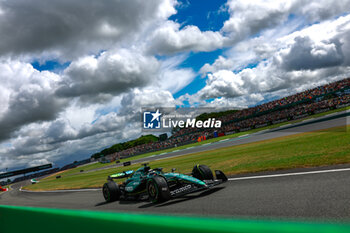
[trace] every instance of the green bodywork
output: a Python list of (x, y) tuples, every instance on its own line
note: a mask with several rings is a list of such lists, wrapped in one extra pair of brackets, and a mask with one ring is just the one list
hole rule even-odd
[(124, 178), (130, 176), (134, 171), (132, 170), (127, 171), (123, 172), (110, 175), (110, 178)]
[(130, 177), (125, 182), (125, 191), (129, 193), (135, 193), (133, 192), (139, 193), (145, 191), (147, 181), (156, 175), (160, 175), (166, 178), (168, 182), (181, 180), (181, 182), (194, 184), (198, 186), (206, 186), (205, 182), (191, 176), (178, 173), (174, 173), (172, 172), (168, 173), (164, 173), (161, 169), (155, 168), (157, 169), (147, 169), (147, 167), (142, 167), (135, 171), (131, 170), (124, 172), (110, 175), (111, 178), (121, 178)]
[(164, 173), (163, 175), (167, 180), (178, 179), (176, 180), (180, 179), (189, 183), (194, 183), (201, 186), (202, 185), (204, 186), (205, 184), (206, 183), (198, 179), (191, 176), (178, 173)]

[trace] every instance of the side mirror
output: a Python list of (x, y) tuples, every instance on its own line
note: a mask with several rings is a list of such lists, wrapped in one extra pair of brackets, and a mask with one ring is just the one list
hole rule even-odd
[(172, 168), (171, 171), (171, 172), (175, 172), (176, 170), (176, 168)]

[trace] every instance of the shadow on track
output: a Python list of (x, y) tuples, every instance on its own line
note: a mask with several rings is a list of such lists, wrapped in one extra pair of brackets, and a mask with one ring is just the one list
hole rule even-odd
[(196, 195), (187, 195), (180, 198), (175, 198), (177, 199), (170, 200), (164, 203), (148, 203), (137, 208), (146, 208), (154, 206), (155, 207), (160, 207), (167, 206), (179, 203), (190, 200), (203, 197), (209, 195), (218, 191), (224, 188), (225, 187), (216, 187), (200, 193)]
[[(147, 202), (148, 203), (144, 204), (138, 207), (139, 208), (158, 207), (167, 206), (175, 204), (194, 199), (203, 197), (224, 189), (226, 187), (216, 187), (205, 191), (203, 191), (195, 195), (193, 193), (188, 195), (170, 200), (164, 203), (154, 203), (148, 202), (149, 201), (147, 199), (139, 200), (121, 200), (117, 201), (118, 204), (123, 205), (133, 205), (138, 204), (143, 202)], [(94, 206), (101, 206), (109, 204), (114, 202), (109, 202), (105, 201), (103, 202), (98, 203)]]
[(103, 202), (97, 203), (95, 206), (95, 207), (100, 206), (102, 206), (107, 204), (110, 202), (105, 201)]
[(112, 203), (117, 203), (121, 205), (127, 205), (138, 204), (142, 202), (144, 202), (147, 200), (136, 200), (132, 199), (134, 200), (122, 200), (111, 202), (104, 201), (104, 202), (97, 203), (95, 206), (98, 207), (96, 206), (101, 206), (106, 205)]

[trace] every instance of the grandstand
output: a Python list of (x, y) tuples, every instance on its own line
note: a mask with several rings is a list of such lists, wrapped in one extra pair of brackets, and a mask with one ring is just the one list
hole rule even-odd
[(11, 183), (14, 183), (22, 181), (40, 177), (47, 176), (54, 173), (77, 167), (88, 163), (92, 161), (89, 159), (84, 159), (86, 160), (76, 161), (74, 162), (66, 165), (61, 168), (54, 168), (39, 172), (37, 172), (27, 175), (19, 176), (14, 179)]
[(11, 183), (14, 183), (22, 181), (31, 179), (40, 177), (49, 175), (57, 172), (61, 170), (58, 168), (52, 168), (54, 169), (50, 169), (45, 171), (39, 172), (32, 174), (18, 177), (14, 179)]
[(289, 96), (253, 107), (236, 111), (218, 118), (223, 124), (220, 130), (210, 129), (184, 128), (179, 130), (166, 140), (157, 142), (152, 142), (140, 145), (118, 152), (114, 153), (114, 156), (125, 157), (171, 148), (175, 146), (187, 144), (195, 142), (199, 137), (204, 136), (208, 139), (219, 136), (245, 131), (251, 129), (258, 128), (287, 121), (303, 118), (314, 114), (348, 106), (350, 105), (350, 77), (342, 80), (311, 89)]

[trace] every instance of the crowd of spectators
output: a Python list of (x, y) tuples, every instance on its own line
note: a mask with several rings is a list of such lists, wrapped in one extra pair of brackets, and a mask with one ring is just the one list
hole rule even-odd
[(253, 107), (241, 110), (217, 119), (222, 121), (222, 126), (220, 130), (210, 129), (205, 130), (196, 128), (183, 128), (175, 132), (171, 137), (164, 141), (154, 142), (141, 145), (116, 153), (117, 156), (122, 157), (160, 150), (197, 141), (198, 137), (205, 136), (208, 138), (214, 137), (214, 131), (221, 134), (233, 133), (276, 123), (300, 118), (322, 111), (333, 109), (340, 105), (350, 104), (350, 77), (342, 80), (311, 89), (289, 96)]
[(337, 106), (346, 104), (350, 103), (350, 95), (346, 94), (341, 96), (316, 102), (310, 103), (306, 103), (294, 106), (295, 107), (288, 108), (281, 110), (275, 111), (268, 114), (263, 115), (240, 121), (227, 124), (222, 127), (222, 132), (230, 132), (234, 131), (236, 132), (242, 129), (246, 129), (254, 127), (268, 125), (273, 124), (279, 122), (301, 118), (301, 117), (310, 115), (325, 110), (329, 110)]

